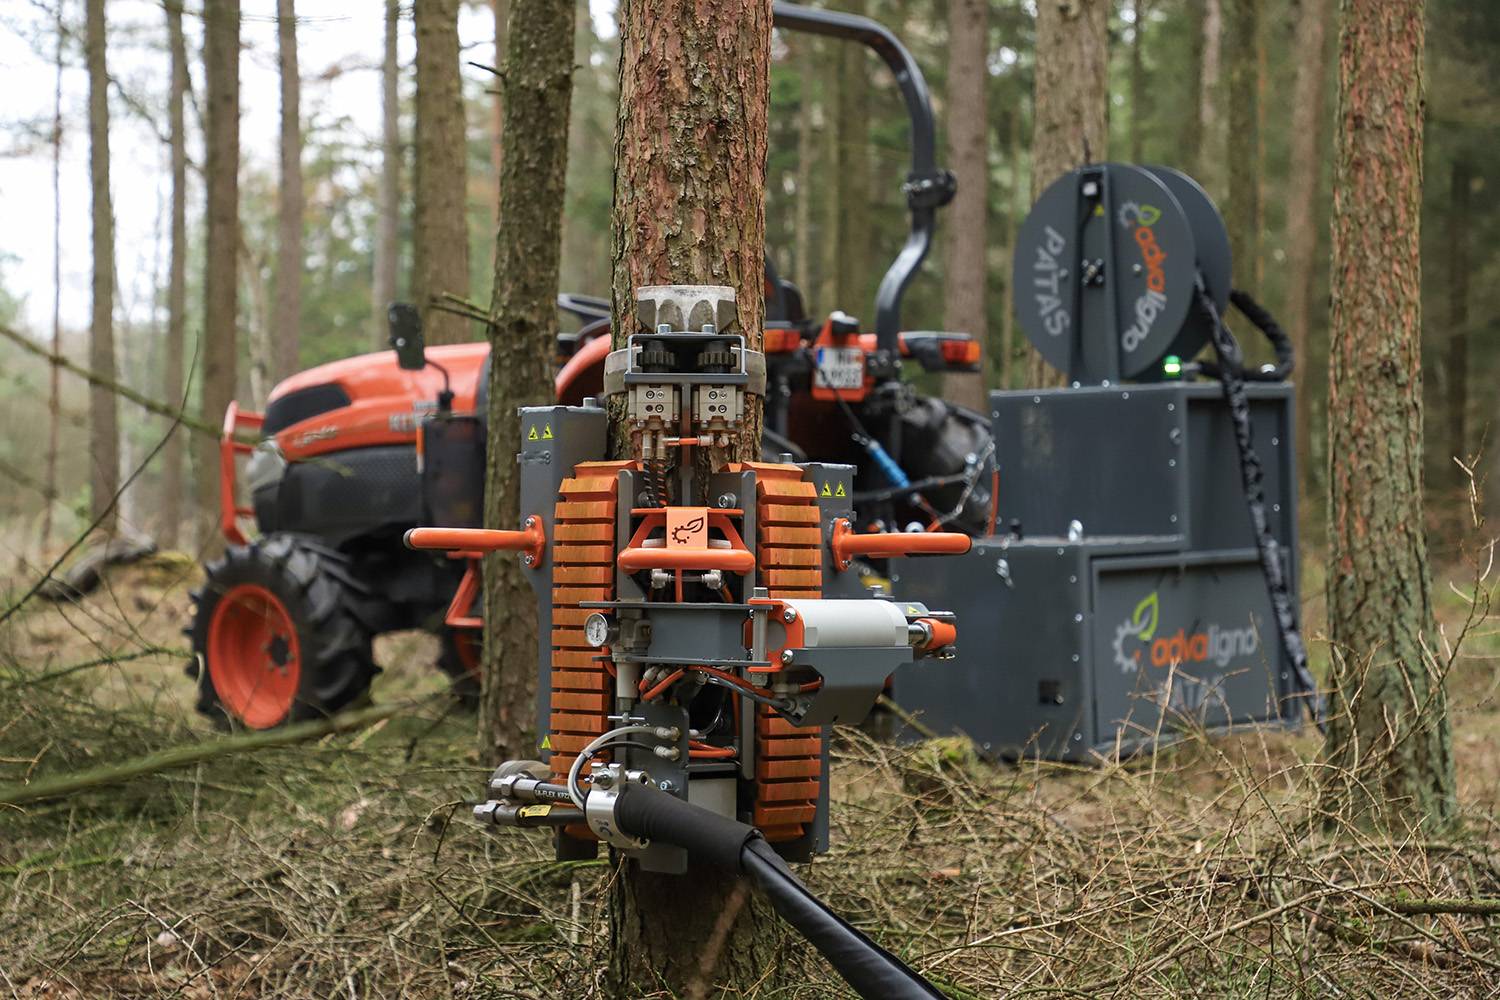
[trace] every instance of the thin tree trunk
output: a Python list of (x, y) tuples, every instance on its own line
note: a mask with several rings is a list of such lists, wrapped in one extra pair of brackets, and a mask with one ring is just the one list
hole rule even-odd
[[(761, 349), (764, 194), (768, 124), (771, 13), (769, 0), (626, 0), (621, 6), (621, 53), (613, 234), (615, 342), (621, 345), (634, 320), (634, 288), (648, 283), (728, 284), (737, 290), (739, 323), (752, 349)], [(685, 877), (643, 873), (627, 862), (614, 880), (610, 903), (612, 945), (609, 972), (611, 996), (638, 996), (664, 988), (679, 996), (716, 981), (774, 989), (781, 965), (775, 953), (776, 918), (759, 895), (746, 896), (724, 872), (704, 870)], [(737, 450), (739, 459), (759, 456), (760, 400), (752, 395)], [(727, 911), (732, 926), (721, 948), (710, 948), (718, 915)], [(705, 955), (718, 952), (717, 968), (703, 969)]]
[(839, 95), (842, 88), (840, 56), (837, 49), (828, 52), (825, 47), (822, 76), (824, 101), (830, 120), (824, 124), (824, 168), (821, 172), (822, 200), (820, 278), (817, 300), (820, 316), (846, 305), (840, 297), (838, 270), (840, 221), (844, 211), (845, 190), (840, 172), (839, 133), (838, 123), (840, 100)]
[[(183, 10), (180, 0), (165, 0), (171, 65), (169, 104), (170, 150), (172, 179), (168, 295), (168, 319), (164, 364), (164, 400), (171, 405), (183, 405), (186, 308), (186, 195), (187, 177), (185, 99), (188, 85), (187, 53), (183, 29)], [(166, 547), (178, 545), (183, 502), (183, 471), (185, 431), (173, 431), (163, 450), (162, 496), (159, 540)]]
[(1004, 286), (1000, 343), (999, 387), (1008, 389), (1014, 386), (1013, 371), (1017, 353), (1015, 333), (1015, 285), (1011, 278), (1019, 221), (1025, 214), (1028, 201), (1028, 187), (1023, 183), (1020, 166), (1023, 154), (1023, 117), (1019, 108), (1012, 108), (1008, 114), (1007, 158), (1011, 164), (1010, 206), (1002, 215), (1002, 244), (1005, 248)]
[[(57, 10), (55, 64), (52, 177), (54, 202), (53, 209), (53, 301), (51, 350), (54, 356), (61, 353), (61, 239), (62, 223), (61, 162), (63, 137), (62, 98), (65, 28), (62, 17), (62, 6), (59, 2)], [(53, 523), (53, 510), (58, 494), (57, 469), (61, 415), (60, 370), (58, 365), (52, 363), (49, 367), (48, 422), (48, 443), (43, 484), (45, 502), (43, 515), (42, 548), (45, 553), (50, 545)]]
[[(1177, 125), (1178, 139), (1176, 165), (1195, 173), (1201, 153), (1200, 148), (1202, 140), (1201, 95), (1203, 72), (1203, 51), (1204, 23), (1206, 15), (1206, 0), (1185, 0), (1184, 8), (1187, 21), (1186, 37), (1190, 41), (1181, 57), (1183, 69), (1181, 88), (1189, 98), (1185, 105), (1191, 110)], [(1171, 66), (1179, 64), (1175, 58), (1165, 64)]]
[(1319, 257), (1318, 197), (1322, 165), (1327, 59), (1326, 31), (1333, 0), (1302, 0), (1297, 36), (1290, 162), (1287, 204), (1287, 275), (1288, 285), (1286, 319), (1298, 368), (1296, 440), (1306, 498), (1317, 479), (1311, 457), (1310, 409), (1313, 387), (1311, 352), (1314, 295), (1321, 263)]
[(1130, 66), (1129, 81), (1131, 112), (1131, 143), (1130, 152), (1131, 162), (1139, 164), (1145, 162), (1143, 153), (1144, 135), (1143, 123), (1150, 94), (1146, 86), (1142, 45), (1147, 14), (1146, 0), (1132, 0), (1133, 21), (1130, 48)]
[(277, 0), (278, 52), (281, 93), (280, 128), (280, 187), (278, 211), (278, 252), (275, 285), (275, 302), (272, 323), (275, 362), (273, 373), (275, 379), (284, 378), (297, 370), (300, 350), (301, 282), (304, 265), (303, 236), (304, 199), (302, 164), (302, 135), (300, 123), (300, 85), (294, 0)]
[[(500, 192), (503, 158), (504, 108), (503, 82), (495, 85), (491, 105), (491, 129), (490, 142), (491, 164), (494, 181), (491, 192), (494, 198), (495, 217), (498, 222), (501, 198)], [(510, 0), (490, 0), (495, 54), (495, 69), (501, 69), (506, 57)]]
[[(216, 0), (204, 8), (206, 80), (206, 235), (202, 348), (203, 366), (202, 389), (203, 419), (210, 424), (219, 424), (236, 391), (239, 223), (238, 212), (240, 0)], [(218, 446), (210, 437), (198, 439), (196, 476), (199, 512), (210, 524), (218, 503)]]
[[(949, 0), (948, 95), (948, 133), (949, 161), (958, 181), (957, 193), (950, 213), (944, 324), (947, 330), (969, 332), (983, 352), (988, 330), (986, 305), (988, 185), (989, 174), (987, 100), (988, 0)], [(985, 405), (985, 357), (981, 357), (978, 374), (950, 374), (944, 377), (943, 394), (948, 400), (983, 412)]]
[(1223, 197), (1223, 172), (1224, 147), (1220, 121), (1219, 99), (1221, 91), (1221, 58), (1223, 34), (1223, 0), (1204, 0), (1199, 87), (1199, 144), (1196, 148), (1197, 168), (1195, 175), (1207, 190), (1218, 199)]
[[(1107, 159), (1107, 125), (1108, 3), (1104, 0), (1038, 0), (1032, 171), (1032, 200), (1061, 175), (1080, 165)], [(1028, 351), (1027, 383), (1033, 386), (1063, 385), (1066, 375), (1050, 367), (1033, 348)]]
[(263, 409), (272, 383), (271, 360), (275, 349), (272, 319), (274, 308), (267, 280), (268, 260), (253, 251), (242, 240), (239, 249), (245, 287), (249, 297), (246, 335), (248, 344), (249, 369), (247, 373), (251, 406), (256, 409)]
[[(839, 199), (833, 240), (835, 271), (835, 296), (826, 308), (844, 310), (857, 316), (869, 305), (863, 296), (872, 288), (867, 264), (871, 239), (871, 169), (869, 69), (863, 46), (843, 41), (838, 45), (839, 73), (835, 135), (835, 160), (833, 169), (839, 180)], [(842, 5), (850, 14), (866, 13), (866, 0), (851, 0)]]
[(385, 348), (388, 339), (387, 308), (397, 298), (398, 242), (400, 206), (399, 192), (402, 157), (399, 128), (398, 55), (400, 0), (386, 0), (384, 48), (381, 74), (382, 88), (382, 163), (378, 189), (378, 214), (374, 267), (372, 323), (372, 340), (376, 349)]
[(1441, 826), (1456, 814), (1455, 778), (1443, 672), (1446, 667), (1434, 623), (1423, 511), (1420, 228), (1423, 121), (1422, 97), (1423, 7), (1422, 0), (1341, 0), (1340, 75), (1333, 227), (1333, 300), (1330, 354), (1330, 559), (1327, 585), (1333, 680), (1324, 784), (1328, 806), (1407, 834), (1422, 827)]
[(1244, 287), (1256, 287), (1255, 268), (1259, 244), (1259, 179), (1260, 153), (1256, 57), (1258, 26), (1258, 0), (1227, 0), (1225, 34), (1228, 44), (1226, 69), (1228, 92), (1228, 190), (1227, 217), (1233, 265), (1238, 282)]
[(432, 301), (445, 293), (468, 295), (468, 244), (465, 215), (466, 175), (465, 115), (462, 101), (457, 26), (458, 0), (422, 0), (413, 6), (416, 35), (416, 113), (414, 187), (414, 241), (412, 295), (421, 310), (427, 342), (435, 344), (455, 343), (473, 339), (468, 319), (432, 308)]
[[(545, 0), (514, 0), (516, 18), (506, 54), (503, 86), (504, 133), (528, 137), (502, 158), (490, 328), (489, 422), (485, 524), (495, 528), (516, 528), (525, 514), (519, 507), (519, 469), (514, 455), (521, 433), (518, 408), (552, 401), (551, 360), (554, 350), (573, 64), (574, 4)], [(513, 553), (488, 556), (484, 566), (485, 625), (479, 732), (481, 760), (493, 763), (529, 755), (535, 743), (537, 673), (522, 666), (535, 659), (537, 647), (536, 607), (525, 568)]]
[(813, 89), (817, 74), (817, 54), (810, 36), (796, 41), (795, 57), (799, 81), (800, 105), (798, 111), (798, 134), (796, 180), (796, 200), (794, 220), (794, 247), (795, 281), (805, 297), (814, 295), (815, 267), (812, 257), (812, 189), (816, 152)]
[[(89, 0), (86, 11), (86, 55), (89, 83), (90, 170), (92, 191), (92, 312), (90, 342), (90, 367), (104, 378), (116, 378), (113, 321), (114, 271), (114, 225), (110, 186), (109, 123), (104, 0)], [(90, 513), (105, 533), (113, 532), (116, 522), (113, 505), (119, 486), (118, 402), (112, 393), (96, 386), (90, 392)]]
[(1446, 396), (1447, 422), (1447, 443), (1444, 458), (1456, 483), (1463, 487), (1468, 478), (1452, 459), (1469, 459), (1466, 424), (1468, 403), (1470, 226), (1472, 175), (1471, 164), (1462, 153), (1452, 162), (1450, 178), (1450, 206), (1448, 236), (1449, 259), (1446, 263), (1446, 277), (1448, 285), (1448, 331), (1446, 358), (1448, 389)]

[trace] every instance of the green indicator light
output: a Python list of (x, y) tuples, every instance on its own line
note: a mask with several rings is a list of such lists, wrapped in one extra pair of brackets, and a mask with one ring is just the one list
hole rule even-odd
[(1164, 375), (1169, 378), (1175, 378), (1180, 377), (1182, 370), (1182, 366), (1180, 358), (1175, 355), (1169, 355), (1163, 359), (1163, 365), (1162, 370)]

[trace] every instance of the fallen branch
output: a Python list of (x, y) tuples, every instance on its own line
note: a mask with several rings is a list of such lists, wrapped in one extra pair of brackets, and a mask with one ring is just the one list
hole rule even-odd
[(1483, 897), (1467, 898), (1448, 898), (1439, 897), (1424, 899), (1406, 899), (1391, 901), (1382, 901), (1382, 905), (1395, 912), (1406, 915), (1459, 914), (1472, 915), (1500, 915), (1500, 899)]
[(298, 723), (275, 729), (238, 734), (191, 744), (175, 746), (120, 763), (51, 777), (27, 784), (0, 786), (0, 806), (15, 806), (64, 797), (103, 786), (114, 786), (133, 779), (226, 756), (285, 746), (359, 729), (409, 710), (429, 699), (372, 707), (327, 718)]

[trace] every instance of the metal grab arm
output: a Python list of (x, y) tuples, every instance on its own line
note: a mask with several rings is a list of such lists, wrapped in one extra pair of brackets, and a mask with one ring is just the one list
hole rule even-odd
[(971, 538), (966, 534), (955, 532), (889, 532), (862, 534), (853, 531), (848, 519), (840, 518), (834, 522), (830, 545), (838, 569), (846, 571), (855, 556), (868, 556), (885, 557), (897, 555), (938, 554), (965, 554), (971, 548)]
[(522, 530), (506, 530), (432, 527), (409, 529), (403, 539), (408, 548), (422, 550), (461, 551), (481, 553), (499, 551), (517, 551), (525, 554), (526, 565), (535, 568), (541, 564), (546, 540), (540, 517), (527, 516)]
[(716, 570), (727, 571), (742, 575), (751, 571), (755, 566), (754, 554), (742, 549), (680, 549), (631, 547), (621, 551), (617, 561), (620, 569), (629, 573), (650, 569), (703, 571)]

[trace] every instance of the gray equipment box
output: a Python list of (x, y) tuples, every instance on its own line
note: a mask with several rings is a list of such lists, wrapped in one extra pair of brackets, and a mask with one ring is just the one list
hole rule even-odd
[[(934, 730), (965, 733), (989, 754), (1071, 760), (1130, 753), (1190, 730), (1256, 723), (1296, 724), (1300, 689), (1280, 643), (1246, 510), (1232, 425), (1217, 383), (1167, 383), (991, 393), (998, 480), (997, 535), (977, 540), (968, 554), (918, 566), (909, 557), (890, 561), (892, 588), (902, 597), (954, 610), (959, 631), (957, 660), (903, 668), (894, 679), (894, 698)], [(1255, 447), (1263, 465), (1266, 508), (1295, 595), (1296, 517), (1292, 385), (1279, 383), (1249, 386)]]

